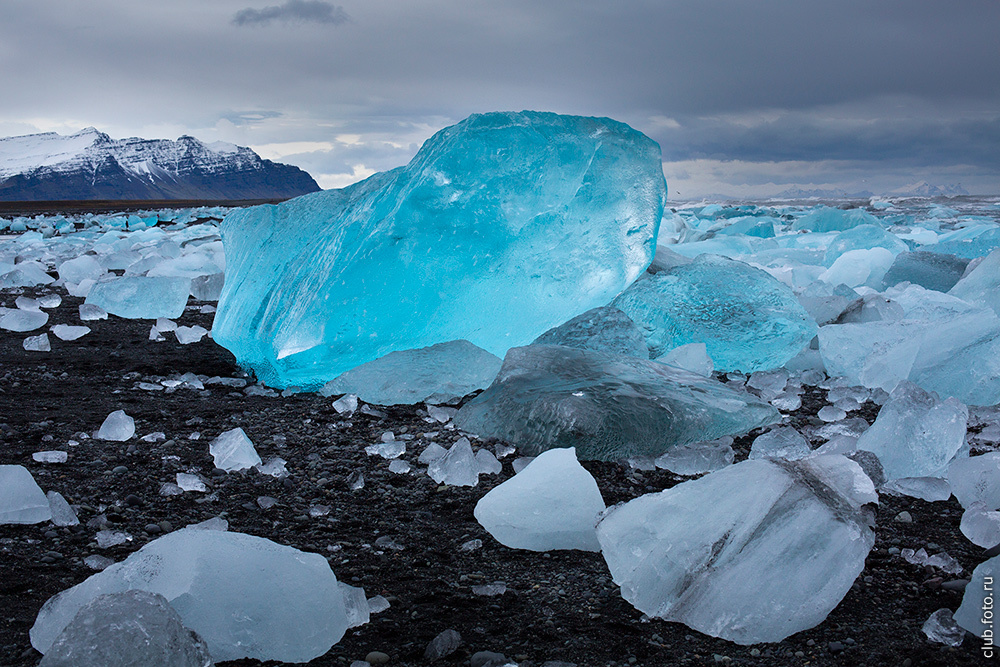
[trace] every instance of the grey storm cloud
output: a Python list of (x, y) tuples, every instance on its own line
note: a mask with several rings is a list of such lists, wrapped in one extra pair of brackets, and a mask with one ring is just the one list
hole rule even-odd
[(274, 21), (291, 22), (307, 22), (339, 25), (348, 21), (349, 17), (343, 7), (319, 0), (288, 0), (284, 4), (275, 6), (268, 6), (261, 9), (248, 8), (237, 11), (232, 20), (233, 24), (240, 26), (260, 26), (269, 24)]

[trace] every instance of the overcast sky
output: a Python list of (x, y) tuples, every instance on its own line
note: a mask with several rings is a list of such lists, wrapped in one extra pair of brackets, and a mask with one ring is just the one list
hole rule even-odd
[(70, 133), (91, 125), (115, 137), (176, 138), (182, 134), (251, 146), (265, 157), (302, 166), (324, 187), (340, 187), (369, 174), (406, 163), (430, 134), (475, 112), (530, 109), (617, 118), (660, 142), (671, 196), (692, 197), (715, 193), (743, 196), (770, 195), (791, 186), (888, 191), (924, 180), (937, 184), (961, 183), (972, 193), (1000, 193), (1000, 2), (993, 0), (405, 0), (173, 0), (155, 3), (119, 0), (0, 0), (0, 136), (47, 131)]

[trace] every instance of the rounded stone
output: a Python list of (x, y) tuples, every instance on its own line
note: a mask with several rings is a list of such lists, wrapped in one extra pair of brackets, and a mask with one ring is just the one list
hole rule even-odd
[(365, 661), (371, 665), (382, 665), (389, 662), (390, 658), (386, 653), (379, 651), (371, 651), (365, 656)]

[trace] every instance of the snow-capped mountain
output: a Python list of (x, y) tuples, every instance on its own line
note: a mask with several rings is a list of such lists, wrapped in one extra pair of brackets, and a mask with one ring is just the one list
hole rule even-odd
[(134, 138), (115, 140), (92, 127), (68, 136), (50, 133), (0, 138), (0, 201), (185, 199), (202, 200), (272, 199), (293, 197), (321, 189), (311, 176), (299, 168), (262, 159), (251, 149), (223, 142), (206, 144), (191, 136), (181, 136), (177, 141)]

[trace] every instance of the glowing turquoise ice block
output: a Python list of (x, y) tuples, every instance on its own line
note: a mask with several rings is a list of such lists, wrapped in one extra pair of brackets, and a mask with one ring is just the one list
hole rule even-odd
[(397, 350), (413, 349), (462, 338), (498, 356), (589, 309), (606, 304), (641, 274), (651, 261), (666, 194), (658, 144), (624, 124), (606, 119), (523, 112), (475, 115), (432, 136), (407, 166), (375, 175), (348, 188), (314, 193), (281, 204), (234, 211), (221, 223), (227, 266), (212, 337), (269, 386), (316, 388), (344, 371)]

